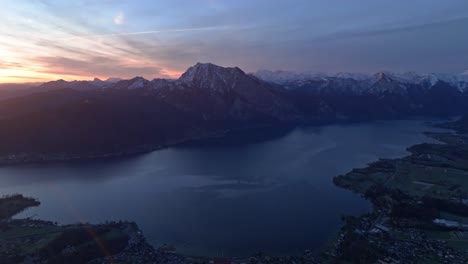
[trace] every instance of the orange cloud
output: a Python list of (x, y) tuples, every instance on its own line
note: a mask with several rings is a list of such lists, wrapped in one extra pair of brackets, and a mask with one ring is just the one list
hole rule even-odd
[(170, 69), (161, 69), (160, 72), (164, 75), (169, 77), (170, 78), (174, 79), (178, 78), (182, 75), (183, 71), (172, 70)]

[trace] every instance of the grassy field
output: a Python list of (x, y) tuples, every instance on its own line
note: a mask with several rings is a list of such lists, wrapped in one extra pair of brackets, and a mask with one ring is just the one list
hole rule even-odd
[[(468, 250), (468, 232), (462, 225), (468, 225), (468, 216), (465, 205), (468, 201), (468, 135), (464, 135), (448, 133), (428, 133), (427, 135), (437, 139), (442, 142), (435, 144), (420, 144), (409, 148), (411, 155), (400, 159), (382, 160), (372, 163), (367, 167), (353, 170), (347, 174), (336, 177), (334, 181), (337, 185), (374, 198), (384, 189), (391, 190), (404, 195), (392, 196), (391, 201), (389, 195), (383, 194), (380, 199), (374, 201), (383, 204), (396, 206), (382, 206), (378, 208), (392, 216), (395, 223), (401, 224), (407, 228), (413, 228), (424, 234), (428, 241), (439, 241), (448, 247), (461, 252)], [(397, 229), (390, 232), (402, 241), (409, 241), (413, 239), (411, 234)], [(449, 228), (432, 223), (435, 218), (462, 224), (459, 226)], [(405, 202), (404, 196), (412, 197)], [(433, 255), (434, 260), (441, 256)], [(426, 260), (432, 259), (429, 255)]]
[(337, 177), (334, 181), (339, 185), (351, 189), (357, 192), (363, 193), (370, 187), (379, 184), (394, 189), (398, 189), (415, 196), (427, 196), (436, 198), (449, 199), (453, 198), (464, 199), (468, 199), (468, 136), (448, 133), (436, 134), (430, 133), (433, 136), (447, 144), (423, 144), (414, 146), (408, 149), (412, 152), (412, 155), (401, 159), (391, 160), (383, 160), (370, 164), (369, 167), (361, 169), (355, 169), (348, 174)]

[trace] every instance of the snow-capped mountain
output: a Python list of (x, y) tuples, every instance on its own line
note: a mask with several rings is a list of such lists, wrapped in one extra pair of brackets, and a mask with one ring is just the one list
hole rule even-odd
[(426, 86), (431, 86), (435, 85), (439, 81), (443, 81), (452, 85), (456, 87), (461, 91), (465, 91), (467, 87), (468, 80), (468, 76), (463, 74), (436, 73), (432, 73), (426, 74), (424, 73), (407, 72), (403, 73), (387, 73), (390, 75), (401, 80), (403, 82), (414, 84), (426, 84)]
[(263, 80), (279, 84), (282, 84), (286, 82), (304, 80), (321, 77), (332, 77), (331, 75), (326, 73), (320, 72), (300, 72), (284, 71), (280, 70), (276, 71), (264, 70), (259, 70), (252, 74)]
[(383, 72), (379, 72), (374, 75), (372, 80), (369, 82), (370, 86), (368, 87), (367, 91), (372, 94), (398, 94), (402, 95), (408, 93), (408, 84), (401, 80), (394, 77)]
[(163, 101), (178, 110), (199, 117), (207, 122), (245, 123), (254, 122), (292, 122), (309, 119), (332, 119), (337, 116), (351, 119), (358, 118), (375, 118), (402, 117), (410, 115), (441, 115), (461, 113), (467, 104), (468, 88), (467, 76), (448, 74), (422, 74), (411, 72), (402, 73), (380, 72), (372, 75), (356, 73), (339, 73), (335, 74), (315, 73), (296, 73), (284, 71), (259, 71), (255, 74), (247, 74), (238, 67), (223, 67), (208, 63), (198, 63), (190, 68), (177, 80), (159, 79), (148, 80), (140, 76), (126, 80), (104, 81), (97, 79), (90, 81), (77, 81), (69, 82), (62, 80), (51, 82), (35, 87), (35, 91), (52, 91), (66, 88), (82, 92), (100, 91), (103, 97), (106, 91), (117, 91), (113, 94), (124, 94), (128, 92), (142, 97), (153, 97)]
[(157, 90), (158, 94), (168, 102), (184, 110), (200, 112), (207, 120), (231, 119), (244, 121), (255, 119), (264, 120), (273, 119), (287, 121), (298, 118), (299, 114), (293, 104), (284, 98), (281, 93), (283, 89), (277, 86), (263, 81), (254, 76), (248, 75), (243, 71), (236, 67), (222, 67), (209, 63), (199, 63), (189, 68), (178, 80), (171, 82), (166, 82), (159, 80), (153, 80), (154, 86)]
[(98, 78), (94, 78), (94, 80), (89, 83), (92, 83), (94, 86), (99, 87), (104, 87), (117, 82), (123, 79), (117, 78), (109, 78), (105, 80), (102, 80)]
[[(378, 77), (380, 75), (384, 75), (387, 80), (391, 80), (399, 83), (404, 86), (410, 84), (422, 85), (426, 88), (429, 88), (434, 85), (440, 80), (448, 83), (456, 87), (463, 92), (468, 92), (468, 74), (430, 73), (403, 72), (401, 73), (395, 72), (380, 72), (375, 74), (357, 73), (325, 73), (321, 72), (317, 73), (310, 72), (298, 73), (287, 71), (279, 71), (259, 70), (254, 75), (263, 80), (274, 83), (284, 85), (289, 88), (295, 83), (298, 85), (302, 85), (308, 81), (314, 81), (316, 82), (333, 80), (336, 84), (340, 78), (345, 83), (349, 82), (350, 79), (361, 82), (359, 91), (363, 93), (375, 91), (375, 89), (370, 89)], [(398, 90), (397, 92), (401, 92), (401, 86), (397, 85), (392, 86)], [(358, 93), (355, 86), (348, 87)]]
[(294, 78), (268, 79), (269, 75), (262, 72), (259, 77), (266, 81), (275, 82), (283, 86), (295, 101), (295, 105), (306, 111), (311, 102), (316, 103), (321, 99), (336, 115), (349, 118), (355, 118), (400, 117), (411, 115), (441, 115), (462, 113), (468, 96), (467, 84), (464, 80), (464, 76), (443, 74), (428, 74), (406, 73), (402, 74), (387, 72), (381, 72), (368, 76), (360, 74), (353, 78), (354, 74), (340, 74), (338, 78), (336, 75), (316, 77), (308, 77), (301, 79), (296, 75), (288, 75)]
[(353, 94), (357, 95), (370, 94), (396, 93), (401, 94), (407, 91), (409, 85), (410, 84), (383, 72), (380, 72), (366, 78), (361, 79), (357, 79), (349, 77), (316, 77), (308, 79), (291, 81), (286, 81), (281, 84), (288, 90), (303, 89), (308, 89), (312, 92), (329, 95), (334, 94)]
[(350, 73), (342, 72), (336, 73), (314, 72), (303, 72), (281, 71), (259, 70), (252, 74), (263, 80), (279, 84), (283, 84), (288, 82), (306, 80), (320, 78), (331, 78), (333, 77), (347, 79), (362, 80), (370, 78), (373, 75), (365, 73)]
[(246, 75), (242, 70), (237, 67), (230, 67), (226, 68), (222, 67), (209, 63), (197, 63), (197, 64), (189, 68), (186, 72), (182, 74), (178, 81), (202, 89), (208, 89), (214, 92), (226, 92), (237, 87), (239, 83), (244, 82), (251, 82), (252, 78)]
[[(237, 67), (223, 67), (208, 63), (199, 63), (189, 68), (178, 80), (157, 79), (149, 80), (139, 77), (111, 82), (101, 80), (68, 82), (63, 80), (46, 83), (29, 89), (36, 92), (7, 98), (0, 103), (1, 126), (7, 128), (0, 137), (0, 153), (23, 153), (41, 151), (49, 153), (65, 153), (91, 155), (128, 151), (140, 151), (188, 140), (221, 134), (228, 130), (263, 125), (276, 125), (288, 123), (300, 124), (306, 122), (369, 120), (396, 118), (406, 118), (414, 116), (437, 116), (460, 115), (468, 111), (468, 93), (461, 92), (466, 84), (465, 78), (450, 75), (422, 74), (411, 73), (399, 74), (383, 72), (368, 76), (342, 73), (331, 76), (306, 76), (296, 75), (291, 78), (284, 71), (276, 83), (256, 75), (247, 74)], [(76, 140), (76, 135), (80, 135), (80, 140)]]
[(341, 78), (346, 78), (350, 79), (359, 80), (359, 81), (368, 79), (373, 75), (366, 73), (356, 73), (338, 72), (340, 73), (333, 74), (332, 77)]
[(105, 88), (124, 89), (132, 90), (136, 89), (145, 88), (149, 88), (150, 86), (150, 81), (149, 81), (142, 77), (135, 77), (129, 80), (123, 80), (119, 81), (114, 84), (105, 87)]

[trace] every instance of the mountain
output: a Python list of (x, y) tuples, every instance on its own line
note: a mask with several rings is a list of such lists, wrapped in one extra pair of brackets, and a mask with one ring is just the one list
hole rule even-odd
[(227, 130), (244, 128), (254, 126), (298, 122), (301, 115), (294, 105), (287, 100), (282, 93), (284, 88), (267, 83), (245, 73), (238, 68), (225, 68), (210, 64), (197, 64), (189, 69), (177, 80), (156, 79), (151, 81), (138, 77), (99, 87), (94, 86), (91, 82), (67, 82), (60, 80), (42, 85), (40, 89), (49, 90), (7, 100), (0, 105), (0, 134), (0, 161), (7, 162), (35, 160), (48, 160), (65, 158), (99, 156), (146, 151), (180, 142), (222, 134)]
[(402, 95), (407, 93), (408, 91), (408, 86), (404, 83), (383, 72), (378, 72), (380, 73), (376, 73), (373, 77), (372, 83), (368, 89), (368, 92), (372, 94), (397, 94)]
[(148, 88), (150, 82), (142, 77), (136, 77), (129, 80), (121, 80), (117, 82), (112, 85), (107, 86), (104, 88), (123, 89), (130, 89), (128, 90), (143, 88)]
[(253, 76), (247, 74), (237, 67), (231, 68), (226, 68), (208, 63), (199, 63), (194, 66), (189, 68), (177, 81), (168, 83), (165, 85), (160, 84), (157, 90), (159, 95), (167, 102), (178, 107), (180, 109), (200, 114), (206, 121), (220, 121), (229, 124), (233, 123), (242, 124), (251, 124), (253, 121), (261, 123), (284, 122), (294, 122), (299, 120), (300, 114), (294, 105), (285, 98), (283, 88), (279, 86), (265, 82)]
[(115, 83), (122, 80), (123, 79), (115, 77), (111, 77), (107, 79), (103, 82), (110, 83)]
[(67, 81), (60, 79), (60, 80), (48, 82), (40, 85), (34, 89), (34, 92), (42, 92), (60, 89), (69, 88), (78, 91), (83, 91), (96, 89), (106, 87), (122, 81), (121, 79), (115, 78), (110, 78), (104, 81), (96, 78), (92, 81), (77, 81), (79, 80), (71, 81)]
[(33, 90), (36, 92), (40, 92), (69, 88), (74, 90), (81, 91), (89, 90), (98, 88), (99, 86), (95, 85), (95, 83), (96, 79), (94, 82), (88, 81), (73, 81), (69, 82), (61, 79), (60, 80), (48, 82), (41, 85), (40, 85)]
[(203, 122), (189, 113), (180, 111), (169, 105), (156, 96), (146, 96), (133, 90), (93, 91), (78, 91), (69, 88), (34, 94), (5, 101), (0, 107), (1, 116), (0, 121), (0, 153), (8, 161), (8, 155), (15, 154), (9, 159), (18, 160), (29, 160), (95, 156), (148, 150), (167, 145), (182, 140), (206, 136), (210, 131), (205, 132), (199, 125)]
[(354, 74), (343, 74), (331, 76), (314, 77), (302, 79), (298, 79), (296, 75), (289, 79), (285, 78), (277, 79), (264, 79), (270, 75), (261, 72), (260, 77), (267, 81), (272, 81), (280, 85), (284, 86), (293, 99), (295, 105), (307, 112), (308, 101), (316, 103), (321, 100), (330, 108), (336, 118), (349, 120), (362, 119), (391, 118), (402, 118), (414, 115), (432, 115), (443, 116), (459, 114), (467, 109), (468, 94), (463, 76), (455, 75), (433, 74), (428, 75), (412, 73), (397, 74), (386, 72), (380, 72), (370, 76), (358, 74), (353, 78)]
[(111, 84), (118, 83), (116, 82), (123, 80), (119, 78), (109, 78), (106, 80), (102, 80), (98, 78), (94, 78), (93, 81), (90, 81), (91, 84), (97, 87), (102, 87), (107, 86)]
[(92, 81), (66, 81), (61, 79), (44, 83), (35, 83), (13, 84), (0, 84), (0, 101), (3, 100), (21, 96), (24, 96), (32, 94), (68, 88), (79, 91), (83, 91), (97, 89), (105, 87), (113, 84), (121, 80), (117, 78), (110, 78), (104, 81), (96, 78)]
[(323, 73), (318, 72), (320, 73), (305, 72), (299, 73), (288, 71), (280, 71), (260, 70), (256, 72), (252, 75), (259, 77), (257, 78), (270, 82), (280, 84), (282, 84), (286, 82), (302, 80), (314, 78), (319, 77), (325, 77), (330, 75)]
[(55, 81), (28, 88), (26, 93), (3, 100), (0, 109), (0, 162), (30, 161), (113, 155), (145, 151), (190, 140), (222, 135), (228, 131), (264, 126), (343, 120), (349, 121), (397, 118), (407, 118), (413, 116), (449, 116), (468, 112), (468, 94), (452, 81), (423, 77), (413, 74), (399, 75), (383, 72), (368, 76), (348, 74), (332, 76), (282, 78), (279, 84), (246, 73), (237, 67), (223, 67), (208, 63), (198, 63), (191, 67), (177, 80), (159, 79), (148, 80), (140, 76), (126, 80)]
[(326, 78), (352, 79), (358, 81), (363, 81), (363, 83), (368, 83), (373, 79), (380, 74), (384, 74), (388, 78), (392, 79), (404, 84), (409, 84), (431, 86), (433, 86), (438, 80), (446, 82), (458, 88), (462, 92), (468, 92), (468, 74), (462, 74), (436, 73), (396, 72), (380, 72), (373, 75), (364, 73), (342, 73), (305, 72), (299, 73), (287, 71), (278, 71), (260, 70), (253, 74), (262, 80), (282, 85), (293, 82), (309, 80), (313, 79)]
[(313, 72), (300, 72), (284, 71), (280, 70), (276, 71), (266, 70), (259, 70), (252, 75), (254, 75), (263, 80), (279, 84), (283, 84), (287, 82), (305, 80), (314, 78), (329, 77), (345, 78), (349, 78), (357, 80), (361, 80), (369, 78), (371, 74), (359, 73), (346, 73), (342, 72), (338, 73)]

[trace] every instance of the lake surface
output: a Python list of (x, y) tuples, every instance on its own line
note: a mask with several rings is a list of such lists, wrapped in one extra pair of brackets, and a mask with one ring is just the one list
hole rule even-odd
[(341, 224), (341, 216), (362, 214), (370, 210), (369, 203), (357, 195), (333, 185), (332, 178), (356, 167), (361, 167), (379, 158), (392, 158), (407, 155), (406, 147), (418, 143), (434, 141), (422, 135), (422, 131), (438, 131), (421, 121), (412, 120), (297, 128), (287, 131), (260, 130), (246, 134), (237, 134), (222, 140), (215, 140), (161, 150), (146, 154), (125, 158), (65, 163), (57, 163), (0, 168), (0, 194), (20, 193), (37, 198), (42, 202), (41, 206), (27, 210), (17, 217), (32, 216), (61, 223), (89, 222), (93, 223), (123, 219), (137, 222), (150, 242), (157, 246), (165, 243), (176, 246), (179, 252), (214, 256), (249, 255), (260, 250), (276, 255), (301, 253), (306, 249), (317, 250), (333, 238)]

